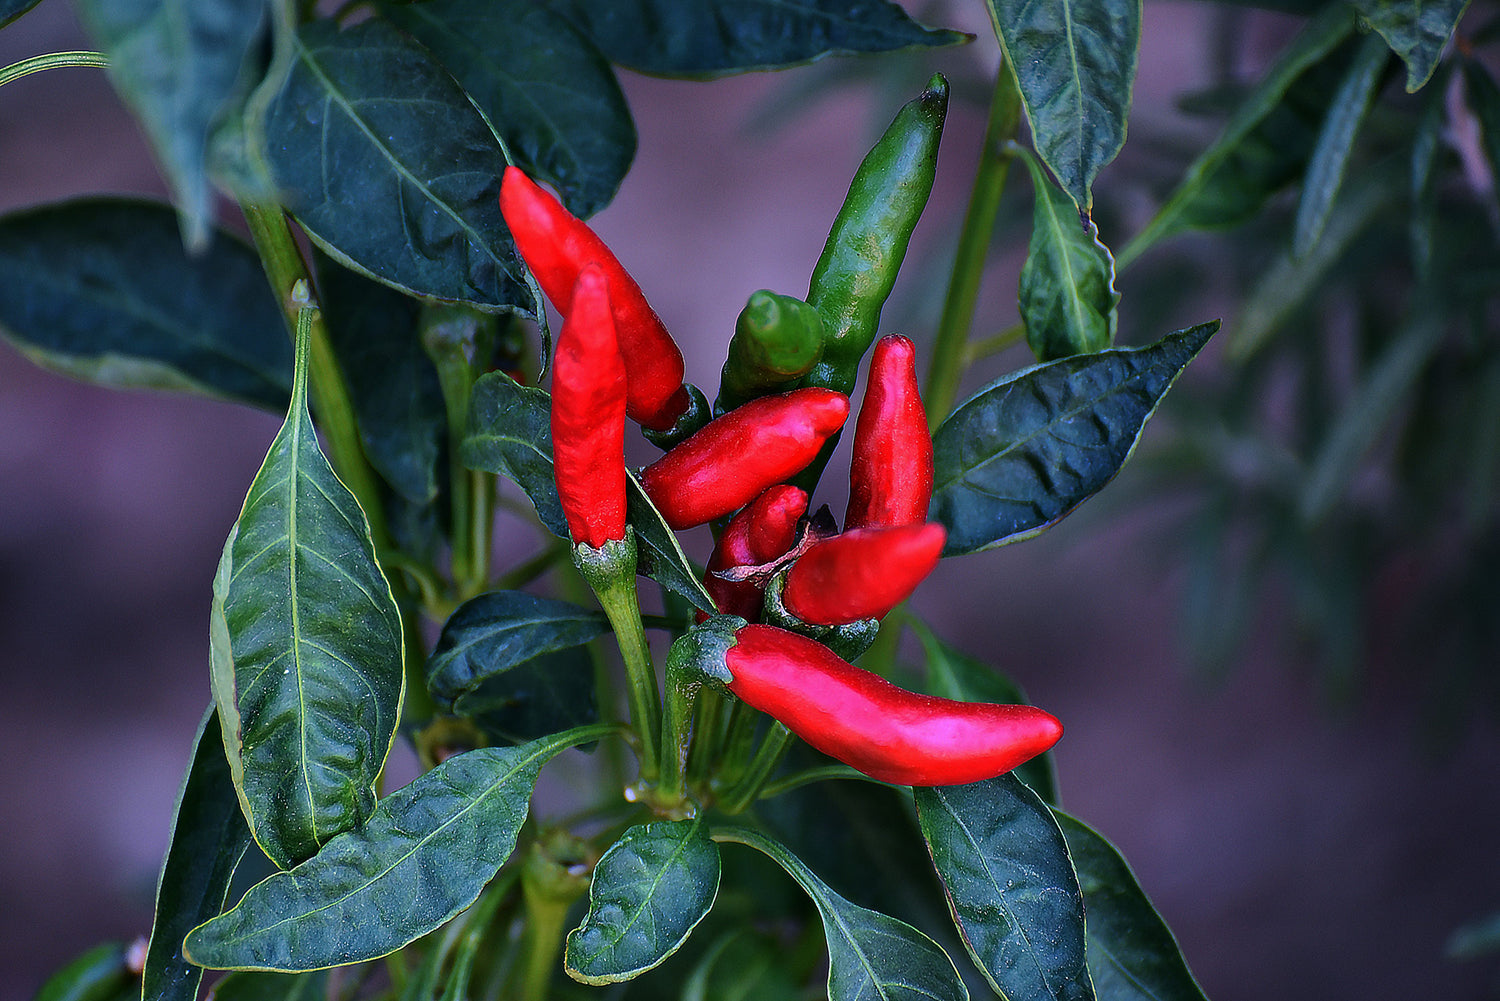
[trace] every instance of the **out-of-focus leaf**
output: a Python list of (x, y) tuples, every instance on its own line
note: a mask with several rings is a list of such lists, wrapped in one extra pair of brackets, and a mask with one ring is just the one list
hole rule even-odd
[(1411, 206), (1409, 225), (1413, 264), (1420, 280), (1430, 277), (1434, 251), (1434, 235), (1437, 214), (1436, 201), (1436, 181), (1439, 156), (1443, 146), (1443, 133), (1446, 123), (1445, 81), (1450, 77), (1446, 72), (1440, 74), (1436, 85), (1425, 97), (1422, 112), (1412, 137), (1410, 194)]
[(327, 971), (320, 970), (306, 973), (280, 973), (257, 971), (240, 971), (231, 973), (216, 982), (212, 991), (213, 1001), (322, 1001), (326, 996)]
[(1468, 5), (1470, 0), (1348, 0), (1351, 4), (1407, 65), (1407, 92), (1414, 92), (1422, 87), (1433, 74), (1443, 49)]
[(571, 18), (614, 62), (645, 73), (664, 76), (706, 77), (806, 63), (834, 53), (877, 52), (921, 46), (953, 45), (968, 39), (960, 32), (928, 29), (911, 20), (899, 6), (886, 0), (617, 0), (607, 5), (580, 0), (547, 0), (550, 6)]
[[(1299, 33), (1233, 115), (1218, 138), (1190, 166), (1180, 184), (1148, 225), (1117, 254), (1117, 265), (1123, 269), (1154, 243), (1185, 229), (1233, 224), (1255, 213), (1267, 196), (1299, 175), (1316, 128), (1306, 121), (1293, 85), (1343, 43), (1355, 29), (1352, 13), (1343, 4), (1331, 4)], [(1315, 103), (1320, 121), (1328, 96), (1319, 83), (1315, 93), (1305, 95)]]
[(1114, 349), (1033, 366), (992, 384), (958, 407), (934, 432), (934, 491), (929, 517), (948, 528), (944, 555), (964, 555), (1033, 536), (1051, 527), (1109, 482), (1128, 459), (1146, 423), (1171, 385), (1220, 325), (1216, 320), (1168, 335), (1154, 345), (1133, 349)]
[(523, 490), (531, 500), (543, 525), (555, 535), (566, 540), (569, 536), (555, 484), (550, 424), (550, 395), (538, 388), (521, 386), (506, 374), (497, 372), (484, 375), (474, 384), (471, 400), (468, 431), (460, 450), (461, 459), (467, 467), (506, 476)]
[(633, 826), (607, 850), (595, 867), (589, 892), (589, 909), (579, 927), (570, 932), (566, 940), (565, 969), (571, 977), (586, 984), (599, 985), (628, 980), (662, 963), (680, 948), (694, 928), (708, 913), (718, 892), (721, 854), (698, 820), (669, 821)]
[(470, 905), (509, 857), (527, 813), (531, 795), (542, 765), (566, 748), (601, 737), (614, 727), (600, 725), (562, 733), (518, 747), (484, 748), (455, 755), (380, 802), (364, 827), (341, 834), (294, 870), (275, 874), (252, 887), (234, 909), (191, 931), (184, 946), (189, 960), (211, 968), (260, 969), (296, 972), (380, 958), (436, 928)]
[(172, 838), (158, 882), (155, 918), (142, 975), (143, 995), (153, 1001), (195, 1001), (204, 969), (186, 962), (181, 955), (181, 943), (188, 930), (222, 912), (235, 871), (253, 840), (242, 813), (224, 750), (216, 710), (209, 708), (195, 737), (193, 757), (179, 794), (172, 827)]
[(297, 367), (290, 411), (248, 493), (240, 515), (225, 544), (214, 586), (210, 644), (212, 679), (226, 753), (244, 812), (257, 843), (283, 870), (310, 857), (331, 837), (362, 825), (376, 804), (374, 787), (394, 740), (404, 685), (401, 615), (376, 558), (365, 513), (322, 455), (307, 405), (308, 310), (299, 322)]
[(745, 828), (715, 829), (714, 840), (745, 844), (767, 854), (801, 885), (821, 913), (829, 954), (828, 999), (834, 1001), (968, 1001), (969, 994), (948, 955), (924, 933), (895, 918), (855, 905), (833, 891), (782, 845), (759, 833)]
[(240, 96), (253, 84), (252, 47), (266, 24), (266, 0), (78, 0), (80, 18), (108, 56), (110, 78), (142, 124), (172, 189), (181, 216), (183, 239), (190, 249), (201, 250), (208, 242), (212, 218), (211, 189), (207, 174), (209, 138)]
[(1353, 399), (1343, 409), (1317, 450), (1301, 492), (1299, 511), (1305, 523), (1315, 523), (1324, 517), (1340, 497), (1359, 464), (1409, 392), (1446, 332), (1441, 315), (1421, 315), (1409, 319), (1402, 330), (1385, 348), (1366, 373)]
[(1500, 951), (1500, 911), (1487, 917), (1456, 929), (1449, 938), (1445, 947), (1445, 952), (1449, 957), (1457, 959), (1472, 959)]
[[(1500, 178), (1500, 88), (1484, 65), (1473, 59), (1464, 59), (1463, 64), (1464, 80), (1469, 104), (1480, 125), (1481, 138), (1492, 177)], [(1495, 195), (1492, 190), (1489, 196), (1494, 199)]]
[(1117, 324), (1117, 305), (1121, 295), (1114, 289), (1115, 264), (1107, 248), (1099, 240), (1094, 222), (1083, 223), (1068, 196), (1050, 182), (1033, 156), (1021, 153), (1032, 179), (1035, 196), (1032, 234), (1027, 258), (1020, 275), (1018, 299), (1029, 346), (1039, 361), (1101, 351), (1112, 345)]
[(81, 954), (51, 976), (40, 988), (33, 1001), (118, 1001), (131, 996), (139, 996), (139, 989), (135, 977), (127, 964), (127, 945), (119, 942), (108, 942), (93, 947)]
[(1139, 51), (1141, 0), (1072, 0), (1066, 3), (1040, 3), (1029, 0), (988, 0), (992, 21), (1004, 52), (1004, 60), (1016, 78), (1037, 151), (1084, 216), (1092, 210), (1091, 186), (1098, 172), (1116, 156), (1124, 142)]
[(1302, 258), (1311, 250), (1320, 237), (1345, 176), (1359, 128), (1375, 96), (1382, 73), (1389, 57), (1385, 46), (1378, 38), (1370, 36), (1361, 44), (1351, 66), (1334, 94), (1309, 162), (1295, 219), (1293, 241), (1293, 257)]
[(34, 7), (41, 0), (0, 0), (0, 27), (6, 26)]
[(784, 949), (773, 939), (748, 926), (725, 934), (712, 944), (684, 982), (680, 1001), (782, 1001), (797, 996), (799, 988), (786, 969)]
[(1084, 901), (1062, 831), (1047, 806), (1023, 783), (1009, 774), (970, 785), (913, 789), (919, 818), (935, 867), (947, 891), (951, 911), (972, 958), (1002, 997), (1072, 1001), (1092, 1001), (1095, 995), (1086, 963)]
[(514, 162), (530, 176), (553, 184), (572, 213), (585, 218), (608, 204), (630, 166), (636, 147), (636, 134), (627, 103), (610, 66), (598, 49), (565, 17), (531, 0), (429, 0), (420, 4), (383, 3), (382, 14), (423, 43), (458, 82), (504, 140)]
[(1125, 861), (1109, 842), (1073, 817), (1054, 812), (1054, 816), (1063, 833), (1081, 886), (1087, 914), (1087, 965), (1099, 997), (1113, 1001), (1207, 1001), (1193, 978), (1168, 927), (1147, 898)]
[(394, 287), (418, 295), (463, 302), (491, 311), (512, 310), (535, 316), (537, 307), (499, 210), (498, 195), (505, 159), (497, 139), (460, 89), (424, 49), (381, 20), (369, 20), (340, 31), (329, 19), (304, 24), (295, 40), (296, 61), (283, 88), (266, 114), (266, 156), (285, 203), (312, 238), (338, 261)]
[[(989, 665), (968, 656), (940, 639), (923, 623), (913, 617), (907, 619), (922, 644), (926, 661), (927, 683), (924, 689), (928, 694), (957, 701), (1008, 704), (1030, 704), (1020, 687)], [(1014, 774), (1050, 805), (1058, 802), (1054, 757), (1049, 751), (1026, 762), (1014, 770)]]
[(240, 241), (223, 232), (196, 258), (185, 254), (176, 219), (164, 204), (92, 197), (12, 214), (0, 219), (0, 332), (35, 363), (72, 377), (112, 387), (175, 390), (219, 396), (276, 411), (285, 409), (291, 388), (293, 353), (284, 321), (256, 255)]
[(322, 308), (329, 337), (350, 389), (365, 455), (383, 478), (400, 494), (417, 505), (431, 502), (438, 494), (437, 463), (447, 426), (445, 405), (437, 375), (418, 338), (416, 327), (421, 308), (418, 301), (323, 258), (318, 269)]

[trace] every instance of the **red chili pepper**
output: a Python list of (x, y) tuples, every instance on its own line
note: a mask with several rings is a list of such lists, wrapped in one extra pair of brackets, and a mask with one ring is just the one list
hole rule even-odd
[(599, 549), (605, 542), (624, 538), (626, 522), (626, 475), (624, 459), (624, 434), (627, 388), (626, 373), (610, 308), (611, 289), (603, 270), (591, 263), (582, 269), (571, 295), (571, 306), (557, 341), (552, 386), (551, 425), (555, 474), (561, 504), (573, 540)]
[(715, 573), (738, 567), (765, 565), (786, 554), (795, 542), (797, 524), (807, 511), (808, 494), (794, 486), (779, 484), (769, 488), (731, 519), (720, 536), (707, 565), (705, 586), (720, 612), (754, 621), (760, 614), (764, 586), (751, 580), (733, 581), (718, 577)]
[(682, 354), (638, 286), (607, 246), (586, 224), (567, 211), (558, 200), (530, 180), (520, 169), (510, 165), (504, 172), (500, 197), (501, 211), (517, 247), (547, 296), (564, 316), (571, 310), (570, 299), (579, 274), (585, 264), (596, 263), (609, 280), (616, 330), (628, 377), (627, 415), (644, 426), (656, 430), (668, 429), (689, 406), (690, 400), (683, 383), (684, 363)]
[(848, 416), (848, 400), (842, 393), (820, 388), (805, 388), (783, 394), (757, 398), (711, 422), (642, 471), (640, 483), (672, 529), (685, 529), (727, 515), (751, 501), (767, 487), (782, 482), (809, 465), (825, 440), (841, 427)]
[(997, 776), (1050, 749), (1062, 735), (1061, 723), (1052, 715), (1032, 706), (961, 702), (909, 692), (845, 661), (817, 641), (764, 624), (740, 627), (725, 657), (730, 690), (747, 704), (772, 716), (811, 746), (876, 779), (898, 785), (931, 786), (968, 784)]
[(918, 392), (914, 344), (907, 338), (891, 334), (877, 342), (872, 357), (865, 395), (856, 424), (850, 471), (850, 494), (845, 521), (845, 529), (920, 524), (926, 520), (933, 486), (933, 448), (925, 412)]
[(817, 625), (840, 625), (868, 618), (880, 618), (911, 594), (937, 564), (946, 536), (945, 529), (937, 523), (851, 530), (814, 544), (793, 563), (787, 573), (782, 599), (787, 611), (802, 621)]

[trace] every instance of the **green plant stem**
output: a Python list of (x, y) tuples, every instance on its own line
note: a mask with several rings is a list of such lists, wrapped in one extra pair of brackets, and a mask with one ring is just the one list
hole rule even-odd
[(707, 778), (723, 751), (725, 713), (728, 703), (723, 693), (713, 686), (704, 686), (700, 692), (695, 711), (696, 717), (687, 768), (687, 781), (690, 786), (696, 786)]
[(721, 788), (732, 789), (746, 772), (755, 750), (755, 737), (760, 714), (737, 699), (731, 706), (725, 734), (722, 741), (717, 780)]
[(550, 570), (566, 557), (569, 551), (567, 543), (558, 543), (547, 548), (540, 553), (510, 569), (496, 579), (493, 586), (497, 590), (514, 590), (519, 589), (532, 582)]
[(59, 68), (108, 68), (108, 57), (99, 52), (76, 50), (42, 54), (30, 57), (0, 68), (0, 87), (33, 73)]
[(790, 749), (796, 737), (782, 723), (774, 721), (744, 775), (720, 802), (721, 810), (730, 815), (741, 812), (757, 799), (762, 789)]
[(671, 810), (681, 806), (685, 799), (687, 767), (695, 730), (694, 724), (697, 701), (704, 687), (696, 672), (683, 667), (673, 658), (668, 656), (665, 681), (665, 710), (663, 724), (661, 773), (654, 799), (658, 806)]
[(965, 354), (965, 365), (971, 364), (999, 353), (1024, 340), (1026, 332), (1025, 324), (1017, 323), (991, 336), (967, 343)]
[(1003, 60), (998, 69), (981, 156), (959, 239), (957, 252), (938, 328), (924, 393), (929, 426), (935, 428), (953, 407), (965, 366), (965, 348), (977, 301), (985, 261), (1013, 153), (1011, 145), (1020, 124), (1020, 98), (1013, 73)]
[(833, 764), (808, 769), (791, 774), (775, 782), (771, 782), (764, 785), (758, 795), (757, 799), (768, 799), (807, 785), (823, 781), (849, 779), (854, 780), (875, 781), (850, 766), (841, 764)]

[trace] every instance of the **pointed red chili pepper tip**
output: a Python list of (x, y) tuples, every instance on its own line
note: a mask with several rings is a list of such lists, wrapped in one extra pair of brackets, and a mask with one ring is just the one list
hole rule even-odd
[(880, 618), (908, 597), (939, 563), (947, 531), (938, 523), (854, 529), (814, 544), (788, 569), (782, 600), (788, 612), (804, 622), (817, 625), (841, 625), (869, 618)]

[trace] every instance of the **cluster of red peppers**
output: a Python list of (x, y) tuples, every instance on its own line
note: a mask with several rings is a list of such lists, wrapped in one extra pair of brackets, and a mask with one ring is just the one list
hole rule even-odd
[[(730, 632), (718, 662), (702, 668), (746, 704), (772, 716), (808, 744), (874, 778), (903, 785), (949, 785), (979, 781), (1008, 771), (1050, 748), (1062, 734), (1057, 719), (1036, 707), (961, 702), (912, 693), (846, 661), (827, 637), (874, 624), (909, 596), (938, 563), (945, 539), (943, 526), (926, 522), (933, 481), (932, 443), (917, 386), (913, 342), (889, 335), (876, 343), (854, 435), (849, 502), (841, 533), (808, 516), (808, 493), (792, 481), (816, 461), (849, 417), (849, 398), (837, 389), (796, 383), (794, 370), (761, 381), (726, 378), (716, 417), (695, 415), (681, 353), (629, 274), (590, 228), (513, 166), (502, 180), (501, 207), (518, 249), (563, 319), (553, 370), (551, 426), (558, 493), (575, 546), (596, 550), (627, 538), (624, 425), (627, 415), (647, 429), (680, 439), (639, 475), (643, 489), (673, 530), (711, 523), (720, 528), (704, 585), (722, 614), (699, 627)], [(750, 355), (779, 322), (819, 333), (816, 317), (798, 300), (757, 292), (755, 316), (740, 319), (730, 357)]]

